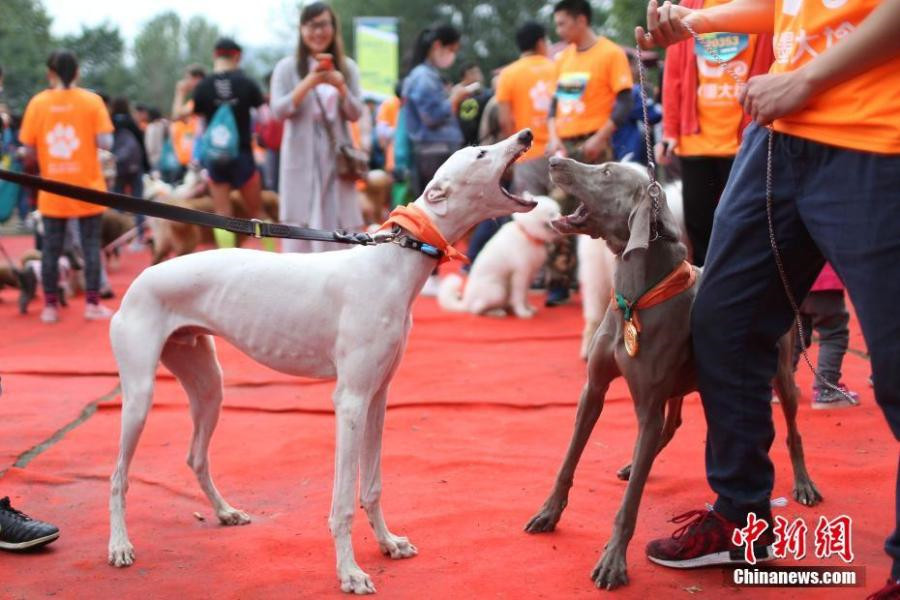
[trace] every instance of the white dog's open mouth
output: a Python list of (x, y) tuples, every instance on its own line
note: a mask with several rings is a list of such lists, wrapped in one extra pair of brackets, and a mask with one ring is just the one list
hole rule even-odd
[[(502, 193), (507, 197), (519, 204), (526, 207), (532, 208), (537, 205), (537, 202), (533, 200), (529, 200), (517, 195), (511, 193), (505, 188), (501, 184), (500, 187)], [(507, 165), (504, 171), (504, 175), (510, 171), (517, 160), (527, 152), (531, 148), (530, 142), (528, 145), (521, 148), (512, 158)]]

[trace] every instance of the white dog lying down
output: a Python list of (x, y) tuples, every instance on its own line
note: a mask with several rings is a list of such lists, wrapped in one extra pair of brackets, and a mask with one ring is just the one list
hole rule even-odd
[[(580, 358), (587, 360), (590, 344), (594, 334), (604, 318), (611, 296), (615, 263), (615, 257), (602, 238), (593, 239), (585, 235), (579, 235), (577, 241), (579, 286), (581, 292), (584, 326), (580, 351)], [(691, 251), (684, 221), (681, 182), (666, 184), (664, 188), (667, 204), (679, 228), (681, 242)], [(630, 162), (622, 162), (623, 166), (629, 166), (643, 173), (647, 170), (638, 163)]]
[[(410, 306), (436, 265), (435, 257), (394, 243), (319, 254), (282, 254), (236, 249), (208, 251), (177, 258), (145, 270), (132, 284), (111, 324), (110, 337), (120, 373), (123, 396), (120, 451), (111, 481), (109, 563), (118, 567), (133, 564), (134, 552), (126, 531), (125, 510), (128, 470), (152, 402), (156, 367), (160, 359), (185, 387), (195, 427), (187, 459), (222, 524), (248, 524), (249, 516), (226, 502), (214, 485), (209, 471), (208, 447), (219, 416), (223, 393), (222, 372), (216, 357), (213, 336), (219, 335), (264, 365), (292, 375), (337, 379), (334, 400), (336, 416), (336, 456), (334, 490), (329, 525), (335, 541), (338, 574), (342, 591), (363, 594), (376, 591), (368, 575), (357, 564), (350, 540), (359, 483), (361, 501), (382, 552), (396, 559), (414, 556), (418, 550), (405, 538), (390, 533), (381, 511), (381, 441), (388, 386), (402, 355), (411, 325)], [(456, 152), (439, 170), (415, 205), (451, 243), (483, 219), (531, 210), (536, 204), (502, 191), (499, 184), (502, 173), (531, 146), (532, 132), (525, 130), (491, 147), (470, 147)], [(404, 230), (399, 242), (410, 241), (411, 236)]]
[(519, 318), (531, 318), (537, 310), (528, 303), (527, 297), (531, 284), (540, 268), (547, 260), (547, 245), (560, 236), (550, 225), (553, 220), (560, 217), (560, 209), (557, 201), (544, 196), (534, 198), (537, 202), (537, 208), (527, 213), (514, 214), (512, 221), (503, 225), (484, 247), (473, 264), (462, 294), (463, 278), (455, 274), (449, 275), (441, 283), (438, 301), (442, 308), (449, 311), (505, 315), (509, 309)]

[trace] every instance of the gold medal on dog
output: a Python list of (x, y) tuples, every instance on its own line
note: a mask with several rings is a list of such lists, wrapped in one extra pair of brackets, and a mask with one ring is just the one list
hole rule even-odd
[(639, 350), (639, 341), (638, 339), (639, 333), (632, 320), (627, 320), (624, 325), (624, 343), (626, 351), (631, 358), (636, 357)]

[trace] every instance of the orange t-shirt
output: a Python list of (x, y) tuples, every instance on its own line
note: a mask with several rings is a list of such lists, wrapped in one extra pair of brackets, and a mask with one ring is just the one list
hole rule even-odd
[(184, 119), (177, 120), (171, 124), (171, 133), (173, 148), (176, 156), (180, 164), (184, 166), (189, 164), (193, 155), (194, 145), (199, 127), (198, 122), (199, 117), (193, 115)]
[(530, 128), (534, 135), (534, 142), (530, 150), (523, 156), (524, 160), (534, 159), (543, 155), (549, 138), (548, 119), (556, 82), (557, 71), (555, 63), (544, 55), (529, 55), (521, 58), (503, 69), (499, 77), (496, 94), (497, 102), (509, 103), (512, 113), (515, 129), (520, 130)]
[[(385, 123), (392, 128), (396, 128), (402, 103), (400, 98), (395, 95), (388, 98), (381, 103), (376, 118), (376, 123)], [(395, 166), (394, 144), (390, 141), (386, 149), (385, 167), (388, 172), (393, 171)]]
[[(816, 96), (808, 105), (799, 111), (775, 121), (774, 127), (776, 131), (830, 145), (875, 153), (900, 154), (900, 69), (900, 58), (894, 58)], [(776, 4), (774, 46), (775, 61), (770, 72), (781, 73), (796, 70), (855, 30), (876, 7), (881, 0), (778, 0)]]
[(557, 58), (557, 74), (555, 127), (560, 138), (571, 138), (597, 132), (610, 118), (617, 93), (633, 88), (633, 80), (626, 53), (617, 45), (601, 35), (593, 46), (580, 53), (574, 44), (568, 46)]
[[(698, 70), (697, 113), (699, 128), (698, 134), (681, 135), (676, 152), (682, 156), (734, 156), (739, 148), (738, 132), (743, 115), (743, 109), (737, 100), (738, 84), (730, 72), (721, 67), (711, 50), (715, 50), (721, 59), (726, 60), (743, 85), (753, 60), (757, 39), (757, 35), (726, 33), (708, 33), (701, 36), (706, 46), (696, 42), (694, 46)], [(703, 7), (707, 8), (727, 3), (732, 0), (705, 0)]]
[[(27, 106), (19, 136), (23, 144), (36, 147), (38, 163), (41, 175), (45, 178), (79, 186), (105, 191), (106, 187), (99, 160), (96, 138), (99, 134), (112, 133), (114, 129), (107, 110), (101, 98), (97, 94), (77, 88), (46, 90), (33, 97)], [(104, 207), (40, 191), (38, 195), (38, 208), (44, 216), (66, 218), (93, 216), (104, 212)]]

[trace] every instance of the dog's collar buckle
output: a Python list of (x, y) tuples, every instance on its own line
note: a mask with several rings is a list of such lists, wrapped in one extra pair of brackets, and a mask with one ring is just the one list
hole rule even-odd
[(445, 254), (439, 249), (432, 245), (406, 235), (400, 235), (394, 234), (393, 242), (401, 247), (417, 251), (429, 257), (437, 260), (441, 260)]

